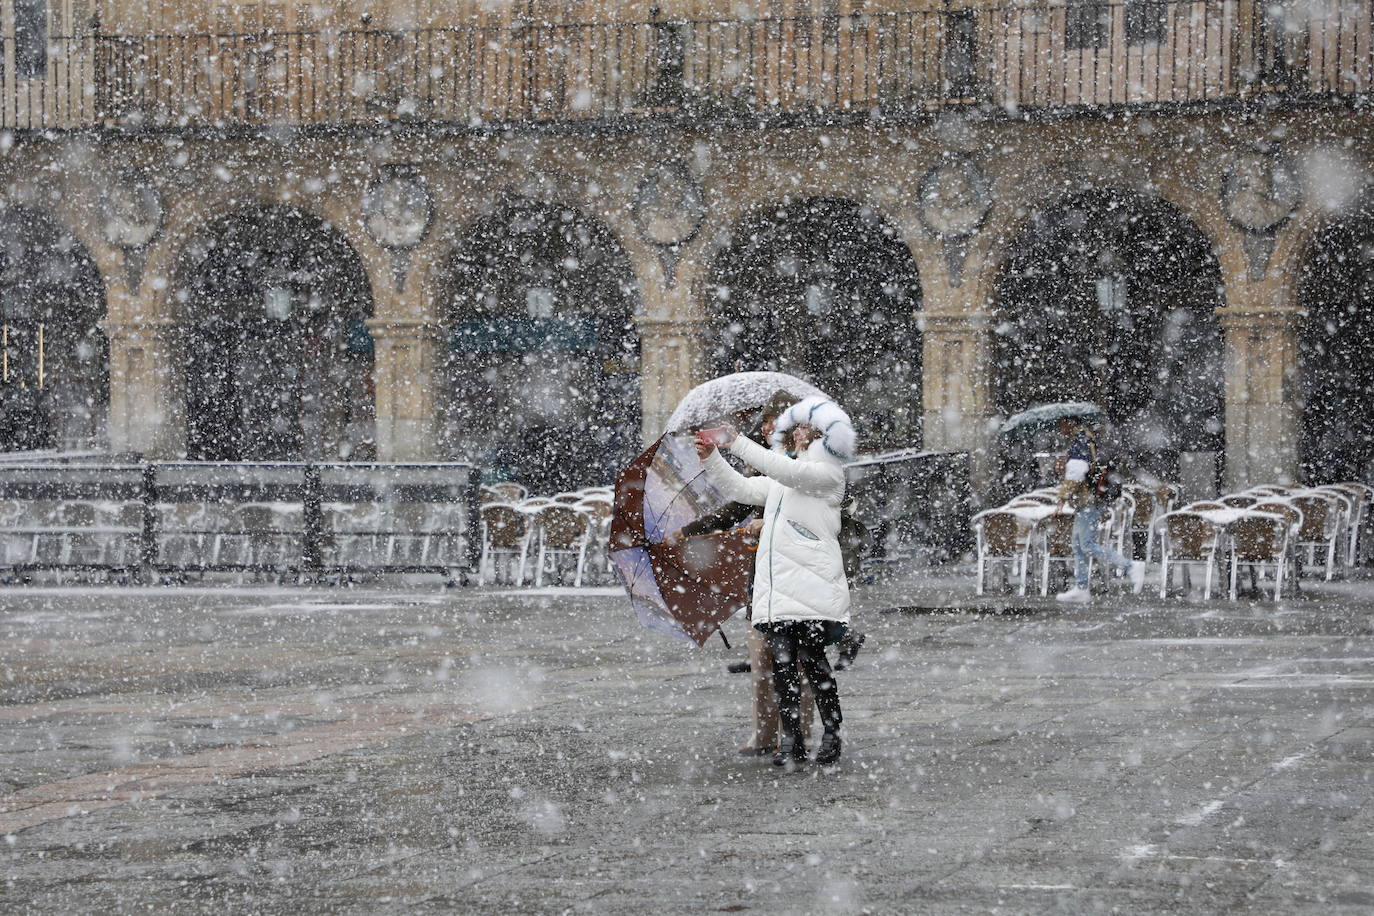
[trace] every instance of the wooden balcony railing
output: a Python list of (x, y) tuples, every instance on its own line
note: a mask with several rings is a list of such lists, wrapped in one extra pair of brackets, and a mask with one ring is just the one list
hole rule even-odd
[(1223, 0), (1078, 0), (1065, 4), (752, 20), (710, 20), (351, 31), (120, 35), (95, 33), (50, 38), (44, 54), (3, 39), (0, 126), (43, 130), (103, 126), (194, 128), (429, 122), (473, 127), (498, 123), (660, 118), (827, 119), (850, 113), (896, 117), (952, 106), (985, 105), (1010, 111), (1132, 105), (1175, 105), (1242, 100), (1261, 93), (1295, 97), (1358, 96), (1374, 85), (1374, 44), (1370, 2), (1315, 0), (1301, 4), (1301, 18), (1289, 6)]

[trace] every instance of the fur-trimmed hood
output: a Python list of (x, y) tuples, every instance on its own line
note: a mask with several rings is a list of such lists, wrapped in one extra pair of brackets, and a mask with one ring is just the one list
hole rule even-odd
[(821, 431), (822, 438), (812, 443), (807, 451), (813, 457), (824, 458), (841, 463), (851, 460), (855, 457), (857, 445), (857, 434), (847, 413), (836, 402), (824, 397), (812, 396), (801, 400), (782, 413), (777, 419), (772, 439), (775, 446), (781, 446), (785, 440), (787, 432), (799, 424), (809, 425)]

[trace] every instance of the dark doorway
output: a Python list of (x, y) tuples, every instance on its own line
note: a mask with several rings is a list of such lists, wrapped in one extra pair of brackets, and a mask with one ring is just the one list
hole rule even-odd
[(363, 460), (375, 457), (371, 338), (364, 322), (373, 311), (369, 287), (360, 259), (340, 233), (319, 218), (287, 207), (244, 210), (216, 223), (188, 249), (180, 269), (178, 295), (184, 309), (188, 457), (205, 460)]
[(22, 206), (0, 208), (0, 366), (0, 451), (58, 448), (75, 451), (103, 447), (107, 441), (109, 373), (107, 340), (97, 325), (106, 312), (104, 288), (94, 264), (77, 240), (42, 213)]
[(1367, 200), (1365, 206), (1320, 231), (1314, 238), (1303, 271), (1299, 297), (1308, 316), (1301, 333), (1300, 360), (1303, 431), (1301, 454), (1303, 478), (1312, 484), (1374, 480), (1374, 208)]
[(476, 221), (460, 239), (449, 265), (449, 283), (442, 294), (450, 332), (446, 375), (449, 387), (443, 413), (444, 438), (451, 456), (487, 467), (499, 478), (517, 480), (540, 494), (609, 483), (640, 447), (639, 341), (633, 318), (637, 301), (628, 260), (616, 238), (600, 222), (568, 206), (530, 200), (514, 200)]
[(1112, 421), (1117, 445), (1134, 467), (1170, 481), (1179, 480), (1183, 456), (1205, 458), (1213, 483), (1224, 441), (1223, 340), (1215, 311), (1222, 303), (1220, 272), (1208, 240), (1188, 218), (1163, 201), (1113, 189), (1083, 192), (1035, 213), (1014, 241), (997, 293), (993, 346), (994, 408), (1005, 416), (1044, 402), (1091, 401), (1103, 407)]
[(843, 405), (854, 419), (863, 452), (921, 445), (921, 339), (915, 318), (921, 302), (919, 274), (909, 249), (891, 225), (867, 206), (843, 199), (811, 198), (768, 208), (741, 220), (713, 264), (709, 288), (715, 329), (708, 353), (712, 372), (721, 374), (737, 370), (778, 370), (805, 377)]

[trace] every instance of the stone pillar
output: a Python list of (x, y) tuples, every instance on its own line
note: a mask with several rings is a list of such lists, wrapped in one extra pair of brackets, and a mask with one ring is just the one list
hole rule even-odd
[(987, 367), (990, 356), (987, 336), (988, 320), (986, 313), (926, 309), (919, 315), (923, 332), (922, 342), (923, 448), (934, 451), (966, 451), (970, 453), (973, 484), (976, 491), (984, 491), (989, 483), (994, 455), (988, 429), (990, 396)]
[(1300, 417), (1296, 402), (1299, 313), (1296, 309), (1264, 306), (1233, 306), (1217, 310), (1225, 337), (1226, 396), (1225, 415), (1226, 461), (1226, 488), (1235, 490), (1266, 482), (1290, 482), (1297, 479)]
[(704, 335), (707, 325), (700, 321), (641, 317), (636, 319), (640, 337), (642, 435), (645, 445), (662, 434), (666, 421), (681, 398), (705, 378), (705, 346)]
[(110, 448), (116, 452), (136, 452), (150, 458), (174, 458), (185, 456), (184, 385), (178, 327), (172, 322), (126, 322), (107, 320), (100, 324), (109, 340), (110, 396), (109, 427)]
[(373, 318), (366, 322), (374, 342), (374, 380), (376, 412), (376, 440), (378, 459), (382, 461), (429, 461), (441, 458), (438, 440), (438, 400), (444, 339), (443, 330), (438, 324), (426, 321), (381, 319)]

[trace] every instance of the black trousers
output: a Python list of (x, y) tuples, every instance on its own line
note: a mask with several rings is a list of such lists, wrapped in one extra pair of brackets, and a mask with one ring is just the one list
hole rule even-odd
[(763, 623), (756, 626), (765, 635), (773, 660), (773, 678), (783, 736), (797, 740), (800, 734), (801, 687), (799, 669), (804, 670), (813, 690), (816, 704), (824, 728), (828, 731), (837, 730), (842, 721), (837, 685), (824, 651), (826, 631), (824, 622), (816, 620)]

